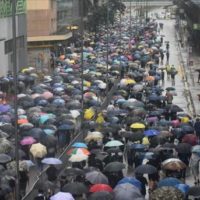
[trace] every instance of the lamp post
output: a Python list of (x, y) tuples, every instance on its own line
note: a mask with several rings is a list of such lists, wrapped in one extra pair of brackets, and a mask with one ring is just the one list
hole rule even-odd
[(14, 86), (14, 121), (15, 139), (15, 150), (16, 168), (15, 187), (15, 200), (19, 200), (19, 156), (18, 152), (19, 148), (18, 139), (18, 123), (17, 125), (18, 119), (18, 102), (17, 97), (18, 91), (17, 93), (18, 87), (18, 81), (17, 58), (16, 54), (17, 50), (16, 39), (16, 0), (12, 0), (12, 32), (13, 42), (12, 46), (13, 60), (13, 68)]

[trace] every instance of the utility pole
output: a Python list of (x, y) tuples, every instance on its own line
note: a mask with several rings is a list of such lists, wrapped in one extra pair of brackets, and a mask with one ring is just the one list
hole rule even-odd
[(17, 62), (17, 58), (16, 51), (17, 53), (16, 36), (16, 0), (12, 0), (12, 34), (13, 40), (12, 38), (13, 44), (12, 43), (13, 64), (13, 68), (14, 86), (14, 121), (15, 139), (15, 150), (16, 168), (15, 187), (15, 200), (19, 200), (19, 189), (20, 191), (19, 184), (19, 156), (18, 151), (19, 153), (18, 134), (18, 123), (17, 125), (18, 119), (18, 102), (17, 98), (18, 90), (18, 75)]

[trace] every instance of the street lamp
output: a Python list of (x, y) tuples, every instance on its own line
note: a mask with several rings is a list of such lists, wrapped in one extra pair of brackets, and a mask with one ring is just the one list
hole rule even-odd
[(16, 168), (15, 187), (15, 199), (18, 200), (19, 200), (19, 156), (18, 152), (19, 147), (18, 140), (19, 139), (18, 134), (18, 102), (17, 97), (18, 91), (17, 93), (18, 87), (18, 77), (17, 62), (17, 58), (16, 53), (17, 55), (16, 32), (16, 0), (12, 0), (12, 34), (13, 40), (12, 38), (13, 44), (12, 43), (13, 63), (13, 69), (14, 87), (14, 121), (15, 139), (15, 150)]

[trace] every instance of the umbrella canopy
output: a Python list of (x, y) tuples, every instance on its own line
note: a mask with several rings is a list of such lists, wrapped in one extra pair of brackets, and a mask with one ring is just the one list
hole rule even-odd
[(133, 177), (124, 177), (124, 178), (120, 180), (117, 184), (122, 184), (129, 183), (133, 185), (139, 189), (140, 191), (142, 186), (140, 181)]
[(44, 158), (44, 160), (43, 158), (41, 162), (44, 164), (54, 165), (58, 165), (62, 164), (62, 161), (60, 159), (56, 158)]
[(38, 158), (42, 158), (47, 154), (47, 150), (45, 146), (40, 143), (35, 143), (37, 144), (33, 144), (30, 149), (30, 153), (34, 156), (32, 157)]
[(180, 159), (174, 158), (170, 158), (162, 162), (162, 168), (168, 170), (172, 170), (176, 171), (176, 170), (178, 171), (186, 168), (185, 162), (184, 164)]
[(73, 196), (69, 193), (63, 192), (59, 192), (54, 195), (50, 197), (50, 200), (74, 200)]
[(100, 191), (102, 192), (97, 192), (93, 193), (89, 196), (88, 200), (113, 200), (113, 196), (112, 193), (105, 191)]
[(192, 134), (187, 134), (182, 138), (182, 142), (187, 143), (193, 146), (196, 145), (197, 145), (198, 141), (198, 139), (196, 135)]
[(9, 155), (1, 153), (0, 156), (0, 164), (4, 164), (10, 162), (11, 161), (11, 157)]
[(119, 162), (115, 161), (117, 162), (112, 162), (106, 165), (104, 169), (106, 172), (116, 172), (120, 171), (125, 168), (125, 164), (124, 164), (120, 162)]
[(191, 153), (192, 146), (190, 144), (186, 143), (179, 143), (175, 148), (178, 153), (188, 154)]
[(111, 188), (112, 187), (106, 184), (96, 184), (92, 186), (91, 186), (90, 190), (88, 191), (92, 193), (104, 191), (111, 192), (114, 190)]
[(200, 145), (196, 145), (192, 147), (192, 152), (196, 153), (200, 153)]
[(87, 156), (91, 154), (90, 153), (86, 148), (74, 148), (70, 149), (68, 152), (67, 150), (67, 155), (83, 155)]
[(83, 154), (74, 154), (76, 155), (72, 155), (69, 159), (70, 162), (80, 162), (88, 159), (88, 156)]
[(20, 141), (20, 144), (24, 146), (25, 145), (33, 145), (31, 144), (36, 143), (36, 141), (33, 137), (29, 136), (24, 138)]
[(64, 169), (64, 171), (62, 173), (62, 175), (68, 176), (72, 176), (85, 175), (85, 172), (82, 170), (78, 168), (68, 168)]
[(126, 199), (127, 200), (131, 200), (139, 198), (142, 198), (143, 197), (138, 188), (129, 183), (123, 183), (125, 184), (120, 184), (115, 187), (114, 190), (114, 199), (117, 200), (122, 200)]
[(153, 166), (149, 164), (142, 164), (144, 165), (139, 165), (135, 170), (135, 174), (138, 174), (136, 173), (141, 174), (152, 174), (157, 172), (157, 169)]
[(73, 144), (72, 147), (79, 148), (88, 148), (86, 144), (81, 142), (77, 142)]
[(159, 181), (158, 183), (158, 187), (169, 186), (174, 186), (178, 184), (179, 184), (183, 183), (178, 179), (173, 177), (167, 177), (169, 178), (165, 178)]
[(198, 198), (200, 197), (200, 186), (194, 186), (190, 187), (190, 188), (188, 192), (188, 195), (191, 196)]
[(80, 195), (88, 192), (88, 188), (82, 183), (78, 182), (72, 182), (70, 183), (69, 183), (63, 186), (62, 191), (64, 192), (68, 192), (72, 194), (73, 195)]
[(150, 137), (151, 136), (155, 136), (159, 134), (160, 132), (158, 130), (150, 129), (146, 131), (144, 131), (144, 135)]
[(144, 129), (145, 127), (145, 125), (141, 123), (135, 123), (131, 124), (130, 128), (137, 129)]
[(184, 200), (184, 195), (181, 191), (174, 187), (163, 186), (163, 187), (158, 188), (153, 191), (151, 195), (151, 200), (161, 200), (159, 199), (166, 200)]
[(105, 145), (105, 147), (115, 147), (124, 145), (121, 141), (115, 140), (114, 140), (107, 142)]
[(94, 171), (86, 173), (86, 176), (85, 177), (90, 183), (95, 184), (108, 184), (108, 178), (102, 173), (98, 171)]

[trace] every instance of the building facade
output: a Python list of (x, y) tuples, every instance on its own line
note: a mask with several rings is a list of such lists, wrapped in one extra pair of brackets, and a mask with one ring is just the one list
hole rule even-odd
[[(8, 70), (12, 71), (13, 67), (12, 56), (13, 58), (12, 49), (13, 42), (12, 37), (13, 39), (12, 30), (12, 0), (0, 0), (0, 25), (1, 29), (0, 34), (0, 63), (1, 65), (0, 76), (4, 76), (7, 74)], [(27, 51), (26, 40), (27, 36), (26, 31), (27, 33), (26, 22), (26, 0), (16, 0), (16, 32), (17, 54), (17, 66), (18, 70), (27, 66)]]

